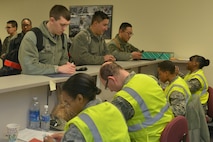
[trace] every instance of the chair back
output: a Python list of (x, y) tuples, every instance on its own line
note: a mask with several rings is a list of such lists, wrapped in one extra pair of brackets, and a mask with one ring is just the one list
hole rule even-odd
[(189, 142), (188, 129), (187, 119), (183, 116), (178, 116), (176, 117), (172, 120), (172, 121), (168, 123), (166, 127), (164, 129), (162, 133), (160, 138), (160, 142)]
[(209, 115), (212, 119), (213, 117), (213, 88), (209, 86), (208, 89), (209, 94), (209, 98), (207, 102), (208, 108), (208, 112), (207, 110), (208, 117)]

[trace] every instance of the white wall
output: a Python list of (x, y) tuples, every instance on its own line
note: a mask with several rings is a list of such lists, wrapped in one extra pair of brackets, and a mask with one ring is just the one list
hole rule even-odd
[[(130, 22), (133, 26), (134, 35), (130, 41), (133, 44), (139, 48), (144, 50), (167, 51), (175, 52), (175, 57), (178, 58), (185, 59), (192, 55), (197, 54), (201, 55), (213, 61), (213, 57), (211, 55), (213, 52), (213, 41), (212, 43), (213, 35), (213, 0), (139, 0), (88, 0), (90, 1), (82, 0), (18, 0), (20, 1), (12, 0), (11, 1), (5, 0), (1, 0), (0, 9), (0, 36), (3, 40), (7, 35), (5, 28), (6, 22), (11, 19), (15, 19), (20, 24), (21, 19), (25, 17), (31, 18), (33, 22), (33, 26), (38, 26), (42, 20), (48, 19), (48, 13), (51, 7), (55, 4), (62, 4), (68, 7), (74, 5), (107, 5), (105, 4), (113, 5), (113, 16), (112, 33), (113, 37), (117, 33), (120, 23), (125, 21)], [(204, 68), (209, 84), (213, 86), (213, 78), (211, 78), (211, 73), (213, 69), (213, 63), (209, 66)]]

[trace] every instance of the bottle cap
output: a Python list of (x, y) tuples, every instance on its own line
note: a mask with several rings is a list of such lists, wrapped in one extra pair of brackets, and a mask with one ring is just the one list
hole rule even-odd
[(47, 109), (48, 109), (48, 105), (44, 105), (44, 108)]
[(35, 95), (33, 98), (33, 100), (37, 100), (38, 99)]

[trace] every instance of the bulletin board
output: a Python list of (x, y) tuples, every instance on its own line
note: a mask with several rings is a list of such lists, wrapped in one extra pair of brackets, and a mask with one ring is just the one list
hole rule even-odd
[(69, 28), (69, 37), (74, 37), (80, 30), (85, 29), (89, 27), (91, 23), (92, 17), (96, 10), (97, 11), (102, 11), (108, 15), (109, 17), (109, 22), (108, 29), (103, 35), (105, 39), (111, 39), (112, 27), (112, 18), (113, 6), (111, 5), (88, 5), (84, 6), (80, 5), (82, 6), (70, 6), (71, 22)]

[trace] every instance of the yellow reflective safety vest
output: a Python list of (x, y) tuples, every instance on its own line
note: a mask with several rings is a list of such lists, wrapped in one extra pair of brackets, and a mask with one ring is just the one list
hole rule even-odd
[(173, 82), (166, 87), (165, 92), (167, 100), (168, 102), (170, 97), (170, 96), (173, 91), (177, 91), (181, 93), (185, 96), (186, 100), (186, 104), (188, 104), (189, 100), (191, 100), (192, 96), (191, 98), (191, 93), (187, 84), (185, 80), (178, 76)]
[(202, 104), (206, 104), (209, 97), (209, 94), (207, 90), (208, 90), (208, 84), (205, 76), (202, 69), (199, 69), (198, 71), (191, 73), (186, 74), (186, 76), (184, 78), (185, 81), (190, 81), (192, 79), (198, 79), (201, 84), (201, 88), (199, 90), (192, 94), (193, 95), (195, 94), (200, 96), (201, 105)]
[(89, 107), (82, 111), (79, 115), (72, 119), (67, 123), (65, 127), (66, 132), (69, 128), (70, 124), (74, 124), (81, 132), (87, 142), (130, 142), (129, 134), (128, 133), (128, 129), (124, 118), (121, 112), (112, 104), (108, 102), (103, 102), (105, 103), (101, 103), (94, 106)]
[(131, 119), (127, 121), (128, 129), (130, 136), (131, 141), (134, 142), (158, 142), (160, 141), (160, 137), (162, 132), (165, 127), (174, 117), (173, 113), (167, 102), (165, 95), (162, 89), (158, 84), (156, 80), (149, 76), (144, 74), (136, 74), (124, 85), (121, 91), (117, 92), (114, 98), (114, 99), (119, 96), (123, 98), (130, 103), (134, 110), (134, 115)]

